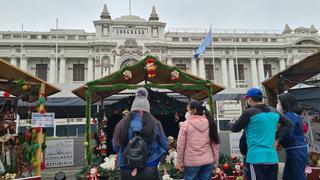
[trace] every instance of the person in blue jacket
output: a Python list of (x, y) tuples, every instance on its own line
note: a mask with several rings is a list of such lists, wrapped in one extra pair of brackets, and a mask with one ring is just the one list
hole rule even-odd
[(284, 93), (280, 95), (279, 94), (278, 99), (277, 110), (285, 115), (292, 122), (293, 126), (283, 138), (279, 139), (279, 143), (285, 148), (286, 152), (286, 159), (285, 166), (283, 174), (283, 180), (306, 180), (305, 168), (306, 168), (308, 161), (308, 157), (307, 144), (304, 137), (303, 127), (303, 123), (300, 116), (302, 112), (302, 110), (298, 105), (296, 98), (292, 94), (288, 93)]
[[(161, 123), (155, 117), (150, 114), (150, 105), (148, 99), (148, 91), (144, 88), (137, 89), (135, 100), (134, 100), (132, 105), (131, 110), (128, 115), (123, 118), (117, 125), (115, 129), (113, 140), (113, 148), (116, 153), (117, 151), (118, 159), (118, 165), (120, 169), (121, 180), (158, 180), (159, 178), (158, 165), (162, 157), (166, 154), (168, 146), (168, 141), (166, 136), (163, 131)], [(133, 132), (141, 132), (142, 137), (147, 144), (148, 156), (147, 154), (148, 159), (144, 167), (135, 172), (135, 170), (125, 166), (124, 160), (123, 153), (129, 141), (133, 136)]]

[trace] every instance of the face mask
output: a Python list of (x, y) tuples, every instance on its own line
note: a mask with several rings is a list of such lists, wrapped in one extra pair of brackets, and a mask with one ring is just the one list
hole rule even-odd
[(251, 106), (249, 102), (249, 100), (247, 100), (246, 103), (246, 108), (250, 108)]
[(278, 112), (283, 113), (283, 111), (281, 103), (280, 104), (278, 101), (277, 106), (276, 108)]
[(185, 115), (186, 120), (190, 118), (191, 115), (190, 114), (188, 110)]

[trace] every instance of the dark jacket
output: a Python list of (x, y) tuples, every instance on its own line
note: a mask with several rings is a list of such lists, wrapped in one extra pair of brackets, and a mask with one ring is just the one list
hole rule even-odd
[(289, 129), (288, 133), (282, 138), (279, 140), (280, 144), (282, 144), (284, 148), (292, 148), (303, 147), (307, 146), (306, 142), (305, 141), (303, 129), (303, 124), (300, 116), (295, 113), (291, 112), (287, 112), (286, 114), (285, 112), (285, 116), (289, 118), (293, 125), (293, 127)]

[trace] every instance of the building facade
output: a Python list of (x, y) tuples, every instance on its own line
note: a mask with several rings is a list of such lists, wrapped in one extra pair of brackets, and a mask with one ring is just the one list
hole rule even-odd
[[(156, 54), (162, 62), (178, 67), (185, 71), (203, 78), (209, 79), (230, 89), (255, 87), (260, 86), (260, 82), (284, 69), (288, 66), (299, 61), (305, 57), (319, 51), (320, 45), (320, 37), (317, 29), (312, 24), (309, 28), (299, 27), (293, 30), (286, 24), (283, 31), (261, 30), (213, 29), (212, 34), (213, 48), (208, 47), (205, 53), (195, 60), (192, 56), (209, 30), (197, 29), (174, 29), (166, 28), (166, 23), (161, 22), (154, 6), (148, 19), (130, 15), (117, 18), (112, 18), (105, 4), (99, 20), (93, 22), (96, 32), (92, 33), (76, 29), (52, 29), (47, 32), (36, 32), (0, 31), (0, 58), (4, 59), (12, 64), (37, 76), (51, 83), (70, 83), (85, 82), (100, 78), (118, 70), (122, 67), (140, 60), (143, 56), (149, 53)], [(217, 103), (218, 112), (217, 117), (222, 122), (218, 125), (226, 127), (227, 121), (232, 119), (241, 113), (241, 104), (235, 101), (222, 102)]]
[(148, 20), (135, 16), (123, 16), (119, 18), (112, 19), (105, 4), (99, 20), (93, 22), (96, 29), (95, 34), (76, 29), (52, 29), (48, 32), (28, 32), (0, 31), (0, 57), (17, 66), (51, 83), (82, 82), (90, 81), (111, 73), (126, 65), (140, 60), (145, 54), (150, 53), (158, 55), (162, 61), (180, 68), (195, 75), (212, 80), (227, 87), (236, 88), (245, 88), (259, 85), (267, 76), (271, 76), (292, 64), (317, 51), (320, 47), (320, 37), (317, 30), (313, 25), (309, 28), (301, 27), (291, 30), (287, 24), (283, 31), (245, 30), (225, 30), (213, 29), (212, 33), (213, 50), (210, 46), (199, 60), (193, 59), (193, 54), (206, 34), (206, 30), (194, 29), (166, 29), (166, 23), (160, 22), (154, 6)]

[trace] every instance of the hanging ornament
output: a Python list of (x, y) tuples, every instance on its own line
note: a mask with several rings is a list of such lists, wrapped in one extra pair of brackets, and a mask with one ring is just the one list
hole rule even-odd
[(175, 80), (179, 79), (179, 77), (180, 73), (176, 70), (175, 70), (171, 72), (171, 80)]
[(4, 95), (5, 100), (8, 100), (10, 98), (10, 94), (8, 92), (4, 92), (3, 97)]
[(103, 113), (102, 126), (103, 128), (107, 128), (108, 119), (107, 118), (105, 112)]
[(96, 118), (93, 118), (91, 122), (91, 124), (97, 124), (97, 122)]
[(127, 70), (123, 72), (124, 78), (125, 80), (129, 80), (132, 79), (132, 72), (128, 70)]
[(104, 131), (101, 129), (99, 135), (99, 142), (102, 144), (106, 143), (107, 139), (107, 137)]
[(90, 170), (90, 175), (89, 173), (87, 177), (88, 179), (89, 180), (98, 180), (100, 175), (98, 171), (98, 168), (95, 166), (93, 166)]
[(146, 66), (148, 78), (154, 78), (156, 75), (156, 70), (155, 59), (151, 58), (148, 58), (146, 61)]
[(29, 87), (27, 84), (23, 84), (25, 85), (21, 86), (22, 91), (28, 91)]
[(46, 112), (47, 111), (43, 108), (44, 109), (40, 109), (39, 112), (41, 114), (45, 114)]
[(107, 154), (107, 145), (106, 144), (102, 144), (100, 150), (100, 155), (102, 156), (106, 156)]
[(228, 170), (230, 167), (226, 162), (223, 166), (224, 171), (225, 170)]

